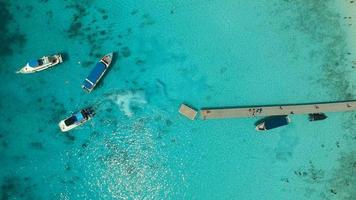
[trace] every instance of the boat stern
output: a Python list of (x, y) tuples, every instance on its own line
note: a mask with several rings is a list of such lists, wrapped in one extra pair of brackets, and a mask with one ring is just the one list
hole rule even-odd
[(62, 63), (63, 61), (62, 55), (60, 54), (59, 54), (55, 55), (55, 56), (58, 61), (58, 63)]
[(93, 90), (94, 86), (94, 84), (93, 84), (89, 81), (87, 79), (83, 82), (82, 87), (83, 88), (85, 92), (89, 93)]

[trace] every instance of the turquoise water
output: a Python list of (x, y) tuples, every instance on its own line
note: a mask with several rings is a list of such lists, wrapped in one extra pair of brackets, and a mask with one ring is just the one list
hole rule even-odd
[[(344, 15), (336, 9), (338, 1), (302, 0), (295, 2), (278, 0), (244, 1), (240, 0), (146, 1), (121, 1), (73, 0), (61, 1), (45, 0), (11, 1), (0, 0), (0, 11), (3, 23), (0, 33), (2, 63), (0, 71), (3, 84), (0, 88), (1, 100), (0, 131), (1, 199), (257, 199), (356, 199), (356, 184), (355, 113), (331, 113), (326, 121), (309, 123), (306, 116), (292, 116), (292, 122), (289, 126), (261, 134), (254, 130), (255, 119), (236, 119), (204, 121), (190, 121), (179, 115), (177, 110), (183, 102), (198, 108), (207, 107), (348, 100), (355, 98), (355, 72), (350, 64), (354, 56), (348, 48), (345, 24), (341, 21)], [(86, 94), (79, 86), (99, 58), (110, 51), (116, 52), (116, 61), (93, 93)], [(14, 74), (28, 59), (58, 52), (65, 54), (65, 63), (36, 74), (22, 75)], [(60, 133), (57, 122), (89, 104), (96, 107), (98, 113), (93, 120), (67, 134)]]

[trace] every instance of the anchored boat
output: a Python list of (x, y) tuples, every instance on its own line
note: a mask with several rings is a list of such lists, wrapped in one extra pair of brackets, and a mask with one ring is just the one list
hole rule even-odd
[(323, 113), (312, 113), (310, 114), (309, 115), (309, 121), (318, 121), (327, 119), (327, 116)]
[(59, 122), (59, 124), (58, 124), (62, 132), (65, 132), (77, 127), (91, 119), (95, 114), (94, 110), (91, 108), (85, 108), (75, 113), (71, 116)]
[(48, 56), (44, 56), (41, 58), (37, 59), (33, 59), (28, 62), (25, 66), (16, 72), (17, 73), (24, 73), (22, 74), (32, 73), (36, 72), (41, 71), (54, 66), (63, 62), (63, 60), (61, 54), (54, 54), (56, 55)]
[(257, 127), (256, 125), (256, 130), (259, 131), (263, 131), (272, 129), (287, 125), (290, 123), (290, 119), (288, 116), (284, 115), (282, 116), (273, 116), (265, 118), (258, 122)]
[(113, 53), (110, 53), (101, 58), (101, 59), (95, 66), (93, 70), (90, 73), (85, 80), (82, 85), (82, 88), (86, 91), (90, 93), (103, 76), (110, 65), (112, 61), (113, 55)]

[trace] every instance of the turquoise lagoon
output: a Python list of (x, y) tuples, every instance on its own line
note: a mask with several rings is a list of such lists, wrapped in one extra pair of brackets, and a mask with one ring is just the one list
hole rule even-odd
[[(12, 1), (0, 0), (1, 21), (1, 69), (0, 161), (1, 199), (276, 199), (356, 199), (355, 113), (331, 113), (326, 121), (309, 123), (306, 116), (293, 116), (290, 126), (261, 134), (254, 130), (255, 119), (233, 119), (205, 121), (189, 121), (177, 113), (178, 106), (184, 102), (196, 108), (209, 107), (349, 100), (355, 98), (355, 72), (350, 63), (356, 56), (350, 52), (346, 32), (349, 27), (343, 22), (344, 14), (337, 9), (339, 1), (325, 0), (306, 1), (266, 0), (255, 1), (229, 0), (113, 1), (84, 0), (80, 1), (69, 0), (63, 1), (44, 0)], [(99, 58), (110, 51), (116, 52), (116, 60), (98, 87), (87, 95), (79, 86)], [(36, 74), (22, 75), (13, 73), (29, 59), (57, 52), (64, 53), (65, 63)], [(57, 123), (75, 111), (89, 105), (96, 106), (97, 114), (92, 121), (67, 134), (60, 133)]]

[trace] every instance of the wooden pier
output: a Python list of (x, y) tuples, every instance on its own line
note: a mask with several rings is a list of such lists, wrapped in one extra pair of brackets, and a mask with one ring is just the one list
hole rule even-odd
[(179, 113), (180, 113), (184, 116), (191, 120), (195, 120), (197, 113), (198, 112), (194, 109), (184, 104), (181, 104), (180, 108), (179, 109)]
[(354, 101), (334, 102), (321, 103), (305, 104), (292, 104), (284, 105), (262, 106), (242, 107), (220, 108), (207, 108), (201, 109), (201, 119), (205, 120), (210, 119), (234, 118), (251, 117), (271, 116), (282, 115), (305, 114), (316, 113), (335, 112), (356, 111), (356, 100), (352, 100)]

